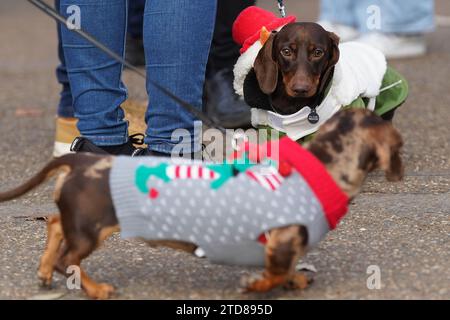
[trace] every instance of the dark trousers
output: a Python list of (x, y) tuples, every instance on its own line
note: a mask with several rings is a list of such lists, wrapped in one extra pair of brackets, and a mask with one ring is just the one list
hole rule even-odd
[(207, 68), (207, 76), (211, 75), (220, 70), (233, 68), (233, 67), (240, 55), (239, 51), (240, 47), (232, 40), (232, 26), (235, 20), (241, 11), (250, 6), (255, 5), (256, 0), (218, 0), (217, 14), (213, 38), (208, 61)]
[(143, 18), (146, 0), (128, 0), (128, 20), (127, 31), (130, 36), (135, 39), (141, 39), (143, 35)]
[[(57, 22), (58, 48), (58, 55), (60, 62), (56, 70), (56, 74), (58, 82), (62, 85), (62, 89), (60, 93), (60, 97), (57, 112), (58, 116), (66, 118), (74, 117), (74, 111), (72, 106), (73, 100), (69, 81), (66, 68), (65, 59), (62, 46), (61, 35), (61, 25)], [(60, 0), (55, 0), (55, 7), (59, 12), (60, 4)]]

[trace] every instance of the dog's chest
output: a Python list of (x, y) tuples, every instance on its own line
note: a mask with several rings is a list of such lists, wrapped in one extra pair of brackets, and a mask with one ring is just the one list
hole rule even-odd
[(121, 227), (123, 237), (142, 237), (148, 239), (189, 241), (196, 244), (205, 251), (207, 257), (215, 262), (234, 264), (257, 265), (264, 265), (264, 245), (257, 241), (260, 235), (270, 229), (291, 224), (301, 224), (307, 227), (311, 244), (317, 242), (329, 229), (320, 204), (306, 183), (299, 174), (294, 173), (287, 178), (282, 178), (274, 167), (259, 165), (252, 166), (236, 174), (236, 169), (231, 165), (218, 165), (188, 162), (175, 163), (157, 158), (150, 158), (143, 160), (119, 157), (115, 160), (110, 179), (113, 200)]

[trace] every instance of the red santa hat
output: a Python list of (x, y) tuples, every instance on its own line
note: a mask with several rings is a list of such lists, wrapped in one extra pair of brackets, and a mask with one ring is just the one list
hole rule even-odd
[(296, 16), (289, 16), (281, 19), (271, 12), (255, 6), (250, 6), (241, 12), (234, 22), (232, 29), (233, 38), (235, 42), (242, 46), (240, 51), (241, 55), (236, 64), (234, 70), (234, 74), (235, 78), (234, 87), (237, 93), (242, 96), (243, 94), (243, 83), (247, 74), (251, 69), (258, 53), (267, 39), (270, 32), (275, 30), (279, 30), (285, 25), (296, 21)]

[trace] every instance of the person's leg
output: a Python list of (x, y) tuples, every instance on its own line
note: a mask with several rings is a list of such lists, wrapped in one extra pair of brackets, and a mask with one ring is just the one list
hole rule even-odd
[(135, 39), (142, 39), (143, 33), (143, 18), (146, 0), (129, 0), (128, 15), (128, 27), (127, 31), (130, 36)]
[(207, 76), (211, 75), (223, 69), (232, 69), (240, 55), (239, 51), (240, 47), (235, 42), (232, 37), (232, 26), (235, 20), (242, 10), (250, 6), (255, 5), (256, 0), (218, 0), (217, 5), (217, 11), (213, 37), (207, 67)]
[[(147, 77), (171, 90), (173, 93), (201, 109), (205, 70), (215, 22), (216, 0), (151, 0), (146, 3), (144, 18), (144, 43), (146, 58)], [(149, 83), (147, 83), (147, 91), (149, 95), (149, 105), (146, 115), (147, 129), (145, 141), (148, 145), (150, 150), (166, 153), (170, 153), (177, 141), (171, 141), (171, 137), (174, 130), (182, 128), (190, 132), (182, 138), (192, 139), (194, 130), (194, 117), (188, 112)]]
[[(398, 0), (394, 1), (388, 0), (364, 0), (358, 1), (356, 13), (358, 28), (361, 33), (373, 32), (373, 31), (385, 33), (404, 34), (421, 34), (427, 32), (432, 31), (434, 27), (434, 0)], [(380, 18), (380, 29), (375, 30), (370, 27), (374, 24), (367, 24), (368, 18), (372, 11), (367, 13), (369, 6), (375, 6), (372, 8), (379, 8)]]
[(321, 11), (318, 23), (325, 29), (328, 31), (333, 32), (339, 36), (342, 42), (348, 41), (352, 40), (358, 36), (358, 32), (356, 28), (356, 19), (354, 9), (358, 0), (321, 0)]
[[(58, 82), (62, 85), (62, 89), (60, 94), (60, 98), (57, 111), (57, 114), (59, 117), (70, 118), (74, 117), (74, 113), (72, 105), (72, 96), (68, 77), (65, 62), (64, 54), (62, 46), (61, 33), (61, 26), (59, 22), (57, 22), (58, 49), (58, 56), (60, 63), (56, 70), (56, 75)], [(60, 4), (60, 0), (55, 0), (55, 6), (56, 10), (59, 10)]]
[(356, 0), (321, 0), (320, 5), (320, 21), (328, 21), (332, 23), (340, 24), (351, 27), (356, 27), (356, 21), (355, 16), (353, 10), (356, 2), (359, 2)]
[(128, 25), (126, 45), (126, 57), (127, 61), (136, 66), (141, 66), (145, 65), (145, 59), (143, 43), (143, 18), (145, 6), (145, 0), (129, 0)]
[[(74, 114), (72, 96), (70, 85), (67, 73), (64, 54), (62, 46), (61, 31), (62, 26), (57, 22), (58, 50), (58, 56), (60, 63), (56, 70), (56, 75), (58, 83), (61, 84), (62, 88), (59, 99), (57, 110), (57, 115), (55, 125), (55, 140), (53, 154), (56, 157), (69, 153), (71, 144), (75, 137), (79, 136), (80, 134), (76, 127), (77, 118), (74, 118)], [(55, 0), (55, 7), (59, 12), (60, 5), (60, 0)]]
[(215, 28), (210, 52), (208, 61), (206, 74), (207, 80), (205, 86), (205, 110), (208, 115), (221, 123), (221, 125), (227, 128), (238, 128), (251, 126), (250, 107), (235, 92), (233, 86), (234, 75), (233, 70), (235, 64), (240, 55), (239, 46), (233, 39), (232, 34), (232, 25), (239, 14), (246, 8), (255, 4), (255, 0), (218, 0)]
[[(95, 145), (102, 146), (122, 145), (128, 141), (127, 129), (127, 123), (124, 119), (124, 113), (120, 106), (127, 98), (127, 91), (121, 80), (122, 65), (111, 58), (75, 33), (64, 27), (61, 33), (65, 59), (73, 100), (74, 113), (78, 121), (78, 128), (83, 136), (92, 141)], [(91, 34), (108, 47), (123, 57), (126, 28), (127, 12), (127, 0), (110, 0), (106, 1), (88, 0), (60, 0), (60, 11), (65, 17), (69, 16), (72, 12), (68, 8), (72, 5), (77, 5), (80, 9), (81, 28)]]
[(381, 50), (387, 58), (402, 58), (420, 56), (426, 54), (426, 44), (425, 33), (434, 29), (434, 0), (400, 0), (396, 1), (382, 0), (363, 0), (358, 2), (357, 13), (359, 29), (362, 35), (357, 41), (368, 44)]

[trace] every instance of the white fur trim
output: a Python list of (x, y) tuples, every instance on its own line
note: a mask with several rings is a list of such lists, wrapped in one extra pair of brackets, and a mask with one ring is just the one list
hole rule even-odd
[(378, 96), (380, 92), (382, 81), (387, 69), (387, 64), (386, 59), (382, 52), (370, 46), (356, 42), (347, 42), (339, 45), (340, 53), (340, 58), (336, 67), (331, 90), (343, 107), (350, 104), (360, 96), (370, 98)]
[[(233, 85), (236, 93), (241, 96), (244, 96), (243, 90), (243, 86), (245, 79), (247, 75), (254, 66), (254, 62), (257, 56), (263, 45), (261, 43), (259, 38), (255, 43), (246, 50), (238, 59), (234, 67), (234, 81)], [(285, 25), (283, 25), (276, 29), (276, 31), (280, 31)]]
[(235, 90), (238, 95), (243, 96), (243, 86), (245, 79), (247, 75), (253, 67), (254, 62), (258, 54), (262, 47), (261, 41), (257, 40), (254, 44), (247, 49), (239, 58), (236, 63), (233, 70), (234, 74), (234, 81), (233, 85)]

